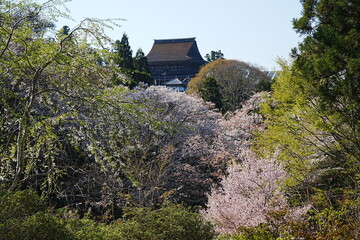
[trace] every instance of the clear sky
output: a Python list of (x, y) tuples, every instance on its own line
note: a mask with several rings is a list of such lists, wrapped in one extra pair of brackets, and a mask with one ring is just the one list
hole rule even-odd
[(114, 40), (121, 39), (124, 32), (128, 35), (130, 45), (134, 53), (141, 47), (146, 55), (151, 49), (154, 39), (180, 38), (195, 37), (202, 57), (212, 50), (221, 50), (226, 59), (236, 59), (265, 67), (269, 70), (277, 69), (276, 58), (281, 57), (288, 58), (292, 47), (296, 47), (300, 39), (292, 28), (292, 19), (301, 16), (301, 5), (298, 0), (178, 0), (174, 1), (168, 0), (74, 0), (66, 4), (70, 10), (70, 14), (76, 21), (59, 21), (57, 24), (60, 29), (64, 24), (72, 27), (85, 17), (108, 18), (123, 18), (127, 20), (122, 22), (120, 27), (106, 33)]

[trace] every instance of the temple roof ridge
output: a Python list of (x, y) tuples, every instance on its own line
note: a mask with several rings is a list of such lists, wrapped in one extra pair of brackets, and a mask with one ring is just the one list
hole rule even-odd
[(154, 44), (158, 44), (175, 43), (180, 43), (191, 42), (195, 42), (196, 37), (192, 37), (190, 38), (181, 38), (165, 39), (154, 39)]

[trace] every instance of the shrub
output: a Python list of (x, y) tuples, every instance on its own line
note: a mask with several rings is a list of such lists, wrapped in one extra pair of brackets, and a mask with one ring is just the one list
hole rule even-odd
[(33, 191), (24, 191), (14, 192), (0, 191), (0, 240), (31, 240), (46, 240), (81, 240), (85, 239), (98, 240), (132, 240), (136, 239), (143, 240), (160, 240), (164, 239), (179, 240), (211, 240), (215, 235), (213, 227), (209, 222), (205, 221), (199, 213), (192, 212), (188, 209), (179, 205), (171, 205), (155, 210), (148, 208), (133, 208), (127, 209), (123, 219), (109, 224), (98, 223), (90, 219), (80, 219), (76, 214), (70, 214), (65, 210), (60, 210), (57, 214), (46, 211), (44, 202)]
[(277, 236), (276, 232), (274, 232), (272, 228), (267, 225), (261, 224), (256, 227), (243, 227), (239, 228), (238, 232), (232, 235), (233, 234), (225, 234), (219, 237), (219, 240), (263, 240), (278, 239)]
[(288, 224), (287, 229), (283, 235), (287, 235), (289, 237), (285, 239), (297, 239), (301, 238), (311, 240), (327, 239), (338, 240), (343, 240), (360, 239), (360, 217), (359, 201), (351, 201), (351, 202), (339, 209), (328, 208), (323, 210), (319, 212), (314, 211), (310, 213), (310, 216), (305, 223), (303, 222), (293, 222), (292, 224)]
[(6, 221), (10, 219), (22, 219), (31, 215), (45, 208), (45, 206), (43, 202), (37, 194), (33, 191), (25, 190), (27, 191), (8, 192), (10, 191), (2, 190), (0, 188), (0, 223)]
[(34, 239), (39, 240), (43, 239), (50, 240), (60, 240), (73, 239), (73, 234), (64, 228), (66, 227), (60, 219), (44, 212), (45, 206), (44, 202), (41, 199), (34, 191), (27, 190), (23, 191), (11, 192), (4, 190), (0, 190), (0, 240), (4, 239), (9, 240), (13, 239), (20, 240)]
[(15, 240), (54, 240), (70, 240), (74, 239), (74, 235), (69, 231), (65, 227), (64, 223), (59, 219), (43, 212), (39, 212), (22, 220), (20, 219), (10, 219), (4, 222), (0, 226), (0, 239)]
[(215, 233), (211, 224), (203, 219), (201, 215), (197, 213), (191, 212), (187, 208), (177, 205), (172, 205), (170, 206), (164, 207), (157, 210), (152, 210), (148, 208), (134, 208), (127, 212), (128, 220), (118, 222), (120, 228), (124, 239), (155, 240), (166, 240), (170, 239), (175, 240), (202, 240), (213, 239)]
[(73, 234), (73, 240), (85, 240), (89, 239), (94, 240), (120, 240), (124, 239), (121, 234), (119, 225), (115, 224), (109, 224), (99, 223), (93, 220), (89, 219), (70, 219), (65, 219), (66, 224), (66, 228)]

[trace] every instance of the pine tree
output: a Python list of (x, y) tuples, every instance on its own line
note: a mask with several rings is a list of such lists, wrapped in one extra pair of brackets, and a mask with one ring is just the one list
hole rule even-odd
[(222, 50), (217, 50), (219, 51), (211, 51), (211, 53), (210, 54), (206, 54), (205, 57), (205, 59), (209, 62), (216, 61), (214, 60), (220, 59), (224, 59), (224, 54), (220, 51)]

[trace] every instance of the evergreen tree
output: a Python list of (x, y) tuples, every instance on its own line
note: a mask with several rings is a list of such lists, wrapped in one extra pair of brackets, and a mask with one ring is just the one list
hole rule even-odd
[(70, 27), (66, 25), (65, 25), (60, 29), (58, 34), (61, 36), (65, 36), (69, 35), (70, 31)]
[(139, 70), (137, 71), (143, 72), (150, 73), (150, 70), (148, 62), (146, 57), (144, 53), (140, 47), (137, 51), (133, 61), (134, 63), (134, 69)]
[(146, 57), (144, 53), (141, 48), (139, 49), (138, 49), (135, 56), (133, 60), (134, 66), (134, 71), (132, 74), (132, 79), (136, 82), (133, 84), (137, 85), (141, 82), (147, 85), (153, 85), (153, 79), (151, 75), (149, 65)]
[[(149, 85), (153, 85), (153, 80), (151, 76), (149, 67), (146, 56), (141, 49), (138, 49), (134, 58), (132, 56), (132, 51), (128, 39), (127, 35), (124, 33), (121, 41), (117, 40), (115, 43), (115, 47), (114, 49), (115, 55), (114, 59), (116, 64), (120, 67), (123, 74), (125, 74), (128, 79), (128, 84), (127, 84), (130, 88), (134, 88), (136, 86), (141, 82)], [(116, 77), (113, 78), (114, 82), (117, 83)]]
[(208, 101), (214, 103), (215, 108), (222, 110), (223, 107), (222, 98), (220, 91), (220, 87), (215, 78), (211, 77), (206, 77), (201, 84), (200, 88), (199, 88), (198, 92), (200, 96), (204, 101)]
[[(302, 0), (304, 10), (303, 17), (294, 20), (294, 27), (297, 32), (306, 36), (304, 40), (297, 49), (292, 50), (295, 58), (295, 65), (301, 72), (302, 76), (309, 80), (316, 86), (318, 86), (318, 92), (322, 102), (330, 108), (335, 107), (334, 110), (339, 111), (347, 115), (358, 116), (358, 118), (353, 120), (359, 121), (360, 117), (360, 21), (360, 2), (347, 0), (331, 1), (326, 0), (316, 1)], [(355, 106), (346, 110), (346, 109), (336, 107), (337, 103), (346, 99), (349, 104)]]
[(134, 70), (134, 65), (133, 61), (132, 52), (127, 35), (124, 33), (120, 42), (118, 39), (115, 43), (115, 48), (114, 50), (116, 55), (115, 56), (115, 63), (121, 68), (122, 68), (124, 73), (128, 73)]
[(220, 59), (224, 59), (224, 54), (220, 51), (222, 50), (217, 50), (219, 51), (211, 51), (211, 53), (210, 54), (206, 54), (205, 57), (205, 59), (209, 62), (216, 61), (214, 60)]

